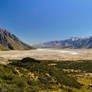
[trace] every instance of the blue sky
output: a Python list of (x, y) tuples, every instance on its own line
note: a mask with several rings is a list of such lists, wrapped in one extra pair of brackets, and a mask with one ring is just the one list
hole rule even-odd
[(22, 40), (27, 43), (32, 44), (54, 40), (58, 40), (65, 39), (70, 37), (81, 36), (92, 36), (92, 0), (0, 0), (0, 27), (1, 27), (16, 35)]

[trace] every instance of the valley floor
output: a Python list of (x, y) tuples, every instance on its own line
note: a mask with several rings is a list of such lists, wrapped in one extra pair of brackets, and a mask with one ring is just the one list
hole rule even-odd
[[(0, 64), (0, 92), (6, 92), (6, 91), (3, 90), (7, 90), (7, 92), (15, 92), (16, 92), (17, 89), (17, 92), (53, 92), (92, 92), (92, 49), (58, 49), (60, 50), (54, 49), (39, 49), (35, 50), (17, 51), (0, 51)], [(23, 60), (20, 60), (25, 57), (30, 57), (32, 58), (27, 58)], [(8, 65), (1, 65), (3, 64), (7, 64)], [(9, 64), (8, 63), (10, 62), (13, 62)], [(20, 90), (22, 89), (23, 91)], [(32, 59), (33, 58), (35, 59)], [(38, 91), (39, 90), (41, 91)]]
[(92, 60), (92, 49), (37, 49), (35, 50), (31, 50), (19, 51), (15, 50), (17, 51), (0, 51), (0, 63), (4, 64), (8, 63), (8, 60), (15, 59), (21, 59), (25, 57), (29, 57), (34, 58), (40, 60), (58, 60), (56, 61), (63, 60)]

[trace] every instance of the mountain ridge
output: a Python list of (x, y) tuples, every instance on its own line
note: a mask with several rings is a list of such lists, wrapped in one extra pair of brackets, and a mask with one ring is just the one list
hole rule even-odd
[(83, 48), (88, 49), (92, 48), (92, 36), (88, 37), (72, 37), (68, 39), (56, 41), (51, 41), (39, 44), (33, 46), (36, 48), (67, 48), (76, 49)]
[(13, 34), (12, 34), (6, 30), (5, 30), (1, 28), (0, 29), (0, 50), (24, 50), (31, 49), (34, 47), (27, 45), (29, 44), (27, 44), (23, 42), (17, 37)]

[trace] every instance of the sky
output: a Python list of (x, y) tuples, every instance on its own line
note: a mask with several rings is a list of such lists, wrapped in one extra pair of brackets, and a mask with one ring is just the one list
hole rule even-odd
[(23, 41), (29, 44), (35, 44), (50, 41), (66, 39), (72, 37), (79, 37), (92, 36), (92, 0), (0, 0), (0, 27), (1, 27), (16, 35), (18, 37)]

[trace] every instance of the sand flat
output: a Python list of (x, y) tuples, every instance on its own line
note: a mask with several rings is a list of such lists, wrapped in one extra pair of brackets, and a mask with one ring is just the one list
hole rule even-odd
[(26, 50), (20, 51), (16, 50), (12, 51), (0, 51), (0, 63), (6, 63), (8, 60), (9, 58), (9, 60), (14, 59), (21, 59), (25, 57), (29, 57), (41, 60), (59, 60), (57, 61), (61, 60), (65, 61), (63, 60), (92, 60), (92, 49), (37, 49), (35, 50)]

